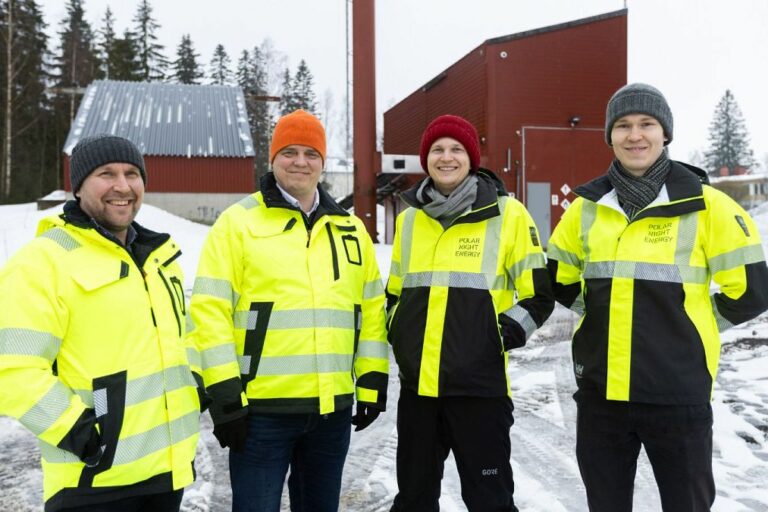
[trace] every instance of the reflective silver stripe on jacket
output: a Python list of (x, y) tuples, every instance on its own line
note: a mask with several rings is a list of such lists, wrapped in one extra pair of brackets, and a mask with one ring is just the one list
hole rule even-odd
[(395, 275), (403, 276), (408, 273), (413, 240), (413, 232), (416, 214), (419, 211), (415, 208), (411, 207), (406, 210), (404, 214), (404, 219), (402, 225), (402, 231), (400, 239), (400, 259), (401, 257), (399, 272)]
[(710, 298), (711, 303), (714, 316), (715, 317), (718, 329), (719, 332), (723, 332), (735, 326), (734, 324), (721, 315), (717, 307), (714, 295), (713, 294)]
[(711, 258), (709, 259), (708, 264), (711, 270), (712, 274), (733, 269), (741, 266), (765, 261), (762, 245), (752, 245), (738, 248)]
[(186, 350), (187, 359), (190, 365), (190, 366), (201, 367), (202, 362), (200, 354), (196, 349), (191, 347), (187, 347)]
[[(132, 462), (158, 451), (167, 449), (174, 444), (178, 443), (196, 434), (199, 429), (199, 411), (193, 411), (168, 423), (164, 423), (144, 432), (127, 437), (118, 440), (113, 466)], [(40, 446), (42, 457), (49, 463), (68, 463), (79, 462), (78, 457), (71, 453), (41, 441)]]
[(196, 277), (193, 288), (193, 295), (206, 295), (222, 299), (231, 303), (234, 309), (239, 300), (239, 295), (234, 291), (231, 283), (225, 279), (221, 279), (205, 277)]
[(66, 411), (69, 407), (72, 396), (72, 392), (60, 381), (56, 381), (55, 383), (42, 398), (29, 410), (19, 418), (20, 422), (35, 435), (40, 435), (52, 426)]
[(537, 253), (533, 254), (529, 254), (519, 261), (514, 263), (508, 270), (510, 277), (513, 281), (520, 277), (525, 271), (529, 270), (546, 268), (546, 263), (544, 255), (541, 253)]
[[(493, 217), (487, 220), (485, 228), (482, 257), (481, 272), (485, 279), (486, 283), (485, 289), (493, 289), (497, 284), (497, 265), (499, 254), (499, 250), (501, 235), (501, 228), (503, 223), (504, 215), (508, 199), (503, 197), (498, 199), (498, 203), (499, 215)], [(504, 286), (502, 282), (501, 286)]]
[(382, 295), (384, 295), (384, 288), (380, 279), (375, 280), (364, 283), (363, 296), (364, 299), (372, 299)]
[[(126, 393), (125, 406), (130, 406), (159, 397), (165, 392), (171, 392), (188, 386), (197, 387), (196, 382), (189, 367), (185, 365), (179, 365), (145, 376), (131, 380), (126, 383)], [(73, 390), (89, 408), (95, 407), (94, 393), (90, 390), (84, 389), (75, 389)], [(106, 399), (107, 390), (97, 390), (102, 393)]]
[[(272, 376), (348, 372), (352, 370), (353, 354), (311, 354), (309, 355), (269, 356), (264, 356), (260, 359), (256, 376)], [(249, 356), (239, 356), (241, 367), (245, 367), (246, 361), (250, 363)]]
[(388, 343), (381, 341), (377, 341), (361, 340), (359, 343), (357, 353), (357, 357), (375, 358), (382, 359), (388, 359), (389, 354), (388, 349)]
[(590, 256), (589, 235), (596, 218), (597, 208), (597, 204), (591, 201), (583, 200), (582, 204), (581, 221), (581, 231), (584, 254), (584, 261), (590, 261)]
[[(353, 311), (329, 309), (296, 309), (294, 310), (273, 310), (269, 318), (269, 329), (326, 328), (354, 329), (356, 325)], [(253, 330), (257, 324), (258, 311), (236, 311), (233, 316), (234, 328)]]
[(200, 354), (202, 363), (201, 367), (203, 370), (222, 365), (228, 364), (237, 361), (237, 356), (234, 343), (225, 343), (220, 345), (203, 350)]
[(547, 249), (547, 254), (548, 258), (553, 259), (579, 269), (583, 269), (584, 262), (576, 254), (562, 249), (555, 245), (550, 243), (549, 247)]
[(583, 277), (587, 279), (612, 278), (624, 278), (640, 280), (648, 280), (674, 283), (705, 284), (709, 282), (708, 270), (704, 267), (696, 267), (671, 264), (625, 261), (604, 261), (602, 262), (588, 262), (585, 266)]
[(249, 195), (239, 201), (237, 204), (247, 210), (257, 207), (260, 203), (253, 195)]
[(59, 351), (61, 344), (61, 339), (56, 337), (50, 333), (28, 329), (20, 328), (4, 328), (0, 330), (0, 355), (5, 356), (36, 356), (41, 357), (51, 362), (55, 359)]
[(526, 309), (518, 305), (516, 305), (508, 310), (503, 312), (504, 315), (517, 322), (522, 327), (525, 332), (525, 339), (528, 340), (537, 328), (537, 326), (534, 320)]
[(62, 247), (65, 251), (71, 251), (81, 246), (81, 244), (62, 228), (56, 227), (40, 235), (43, 238), (47, 238), (52, 240)]

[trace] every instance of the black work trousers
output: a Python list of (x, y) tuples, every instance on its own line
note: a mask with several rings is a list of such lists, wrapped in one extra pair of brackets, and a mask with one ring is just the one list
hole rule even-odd
[(392, 507), (391, 512), (439, 512), (439, 500), (445, 460), (452, 449), (454, 454), (461, 483), (462, 498), (469, 512), (517, 512), (513, 498), (514, 486), (510, 458), (509, 430), (513, 423), (513, 406), (510, 397), (423, 397), (410, 390), (401, 389), (397, 415), (398, 444), (397, 451), (397, 479), (399, 490)]
[(712, 470), (712, 410), (710, 404), (692, 405), (661, 405), (611, 401), (577, 392), (574, 396), (577, 404), (577, 460), (586, 490), (590, 512), (628, 512), (632, 511), (634, 483), (639, 452), (643, 445), (651, 465), (660, 494), (662, 510), (666, 512), (705, 512), (710, 510), (715, 498), (715, 488)]

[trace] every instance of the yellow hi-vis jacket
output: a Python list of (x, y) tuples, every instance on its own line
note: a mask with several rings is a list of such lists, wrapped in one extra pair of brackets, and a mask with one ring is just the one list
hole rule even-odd
[[(506, 349), (521, 346), (548, 317), (555, 305), (535, 224), (524, 206), (517, 200), (507, 197), (499, 180), (489, 171), (482, 169), (478, 171), (477, 198), (470, 211), (461, 215), (446, 228), (424, 212), (415, 192), (419, 184), (402, 195), (410, 206), (397, 217), (390, 274), (387, 286), (390, 321), (389, 336), (398, 365), (401, 385), (423, 396), (504, 396), (510, 393), (506, 370), (508, 361)], [(513, 329), (509, 335), (502, 336), (499, 323), (508, 323)], [(508, 345), (505, 338), (517, 338)]]
[[(165, 234), (154, 233), (134, 223), (137, 234), (132, 257), (124, 247), (102, 235), (73, 200), (65, 206), (65, 214), (44, 219), (39, 225), (38, 236), (11, 258), (0, 273), (0, 414), (13, 416), (38, 437), (42, 455), (43, 489), (46, 511), (180, 489), (194, 481), (193, 461), (198, 437), (199, 403), (197, 385), (188, 359), (196, 356), (183, 345), (184, 298), (178, 246)], [(79, 458), (95, 427), (99, 430), (103, 455), (88, 468)]]
[(300, 210), (288, 204), (278, 189), (272, 172), (261, 180), (261, 189), (224, 211), (210, 231), (201, 254), (190, 307), (191, 321), (188, 334), (200, 351), (206, 389), (213, 401), (210, 414), (217, 425), (247, 413), (246, 405), (254, 412), (290, 413), (313, 412), (325, 414), (351, 406), (355, 390), (357, 400), (384, 411), (388, 376), (388, 350), (385, 327), (384, 293), (372, 243), (361, 221), (343, 210), (320, 188), (320, 203), (310, 222)]
[[(580, 391), (610, 400), (663, 404), (708, 404), (718, 368), (720, 349), (719, 331), (755, 317), (768, 308), (768, 272), (758, 230), (749, 215), (724, 193), (700, 182), (703, 171), (675, 162), (657, 198), (630, 221), (619, 204), (615, 191), (605, 175), (575, 190), (580, 195), (566, 211), (549, 240), (548, 263), (558, 301), (582, 314), (572, 344), (574, 371)], [(710, 289), (712, 279), (720, 288), (713, 294)]]

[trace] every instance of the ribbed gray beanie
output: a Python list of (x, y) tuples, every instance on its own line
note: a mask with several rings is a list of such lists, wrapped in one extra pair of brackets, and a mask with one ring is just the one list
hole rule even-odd
[(673, 117), (667, 101), (659, 90), (652, 86), (641, 83), (632, 83), (624, 86), (615, 92), (608, 103), (606, 111), (605, 136), (607, 144), (611, 146), (611, 132), (615, 121), (626, 115), (640, 113), (650, 115), (659, 121), (666, 137), (665, 146), (673, 140)]
[(73, 193), (77, 192), (85, 179), (98, 167), (111, 163), (128, 163), (138, 168), (145, 185), (147, 178), (144, 161), (142, 154), (130, 140), (122, 137), (105, 134), (101, 134), (81, 139), (72, 150), (70, 161), (70, 180)]

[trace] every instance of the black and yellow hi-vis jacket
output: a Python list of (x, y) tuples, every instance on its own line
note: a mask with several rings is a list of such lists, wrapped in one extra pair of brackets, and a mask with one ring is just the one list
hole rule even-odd
[[(73, 200), (65, 206), (65, 214), (41, 220), (37, 237), (12, 257), (0, 273), (0, 414), (14, 416), (38, 438), (42, 457), (44, 510), (49, 511), (180, 489), (192, 483), (200, 410), (195, 372), (200, 373), (195, 348), (183, 345), (185, 304), (178, 246), (168, 235), (153, 232), (133, 223), (137, 236), (130, 255), (123, 246), (102, 236)], [(88, 467), (79, 459), (95, 427), (100, 431), (103, 454), (96, 464)]]
[[(548, 266), (555, 283), (556, 300), (582, 314), (572, 344), (574, 370), (579, 390), (611, 400), (661, 404), (701, 404), (709, 402), (721, 352), (719, 332), (756, 316), (768, 308), (768, 272), (758, 230), (749, 215), (727, 195), (701, 182), (705, 172), (675, 161), (658, 197), (629, 221), (618, 202), (616, 193), (605, 175), (574, 190), (580, 197), (567, 209), (548, 242)], [(710, 289), (712, 279), (720, 288), (713, 293)]]
[(479, 169), (477, 197), (470, 211), (461, 215), (446, 228), (423, 211), (415, 194), (418, 184), (403, 195), (407, 203), (413, 205), (397, 217), (391, 267), (387, 288), (390, 321), (389, 336), (398, 365), (401, 384), (423, 396), (504, 396), (510, 393), (506, 370), (508, 361), (499, 322), (510, 323), (518, 334), (520, 347), (550, 315), (554, 302), (544, 257), (535, 224), (524, 206), (516, 200), (507, 196), (500, 181), (490, 171)]
[(385, 329), (384, 292), (371, 240), (360, 220), (343, 210), (320, 188), (320, 203), (311, 224), (299, 209), (288, 204), (278, 189), (272, 172), (261, 180), (261, 189), (224, 211), (211, 229), (202, 251), (191, 302), (189, 336), (200, 350), (205, 386), (213, 401), (210, 412), (217, 425), (247, 413), (246, 406), (256, 413), (328, 413), (352, 406), (354, 392), (358, 401), (385, 410), (389, 360)]

